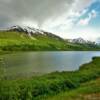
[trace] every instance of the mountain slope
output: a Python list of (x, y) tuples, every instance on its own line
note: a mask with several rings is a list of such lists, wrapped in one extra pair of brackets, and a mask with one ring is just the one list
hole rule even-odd
[(45, 32), (45, 31), (33, 28), (27, 27), (13, 26), (13, 27), (3, 30), (0, 31), (0, 51), (18, 51), (25, 50), (23, 51), (31, 50), (42, 51), (42, 50), (44, 51), (61, 50), (59, 51), (64, 50), (100, 50), (100, 47), (98, 46), (93, 46), (85, 44), (72, 43), (67, 41), (66, 41), (60, 37), (48, 32)]
[(83, 44), (89, 44), (96, 45), (96, 42), (88, 41), (90, 40), (85, 40), (82, 38), (78, 38), (74, 39), (69, 39), (68, 41), (72, 43)]
[(61, 40), (64, 40), (58, 36), (48, 32), (45, 32), (45, 31), (34, 28), (23, 26), (13, 26), (7, 29), (7, 31), (12, 32), (10, 31), (15, 31), (20, 33), (24, 32), (22, 33), (26, 33), (26, 35), (30, 37), (34, 37), (38, 35), (45, 36), (49, 36), (49, 37)]

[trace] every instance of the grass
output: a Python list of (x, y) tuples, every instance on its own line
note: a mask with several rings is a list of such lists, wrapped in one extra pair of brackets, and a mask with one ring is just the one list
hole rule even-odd
[(100, 50), (100, 46), (92, 45), (93, 46), (86, 44), (78, 44), (70, 43), (66, 41), (65, 41), (62, 39), (60, 39), (56, 37), (52, 37), (48, 35), (44, 35), (38, 34), (37, 36), (35, 33), (31, 39), (26, 33), (20, 32), (21, 33), (17, 32), (13, 32), (15, 31), (9, 32), (4, 31), (6, 32), (4, 32), (0, 31), (0, 52), (2, 53), (4, 51), (63, 51), (78, 50), (78, 51), (81, 50)]
[[(59, 94), (57, 93), (65, 92), (63, 91), (69, 92), (80, 87), (82, 83), (88, 82), (95, 79), (100, 77), (100, 57), (94, 57), (92, 62), (85, 64), (80, 67), (80, 70), (73, 72), (56, 72), (49, 74), (41, 76), (34, 77), (27, 79), (22, 79), (10, 80), (2, 79), (0, 82), (0, 100), (42, 100), (43, 97), (43, 100), (48, 96), (53, 96)], [(92, 89), (91, 87), (91, 89), (90, 92)]]
[[(58, 94), (59, 93), (66, 91), (65, 94), (68, 93), (71, 95), (79, 93), (77, 91), (82, 91), (77, 89), (83, 84), (83, 83), (88, 82), (97, 78), (100, 77), (100, 57), (94, 57), (92, 62), (85, 64), (80, 67), (80, 70), (73, 72), (56, 72), (49, 74), (41, 76), (34, 77), (25, 79), (25, 78), (23, 79), (7, 80), (5, 76), (3, 75), (5, 74), (4, 70), (0, 64), (0, 100), (43, 100), (41, 99), (45, 100), (46, 97), (50, 96), (50, 97)], [(91, 45), (93, 46), (91, 46), (87, 44), (75, 44), (67, 42), (61, 39), (44, 35), (34, 35), (34, 38), (31, 38), (24, 33), (12, 32), (0, 32), (0, 54), (8, 53), (14, 51), (12, 52), (25, 51), (51, 51), (74, 50), (100, 50), (100, 47), (98, 46)], [(70, 92), (70, 91), (74, 91), (75, 88), (76, 90), (77, 88), (76, 92), (72, 92), (72, 94)], [(88, 90), (92, 91), (92, 87)], [(83, 92), (86, 92), (84, 91), (86, 90), (82, 89)], [(56, 97), (60, 97), (60, 93), (59, 95)], [(0, 59), (1, 62), (3, 60), (1, 59)], [(88, 86), (87, 88), (89, 88)]]
[(100, 77), (99, 79), (93, 80), (80, 85), (80, 87), (71, 91), (67, 92), (69, 91), (66, 92), (63, 92), (56, 95), (56, 96), (45, 98), (47, 100), (99, 100), (100, 98)]

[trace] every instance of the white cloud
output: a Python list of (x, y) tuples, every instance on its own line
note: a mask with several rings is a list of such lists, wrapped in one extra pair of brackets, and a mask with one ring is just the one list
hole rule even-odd
[(89, 17), (88, 18), (82, 19), (78, 22), (78, 25), (84, 25), (82, 26), (87, 25), (88, 25), (90, 20), (92, 19)]
[(42, 26), (43, 29), (49, 31), (53, 32), (57, 32), (62, 33), (60, 32), (65, 32), (70, 29), (74, 27), (76, 25), (74, 24), (77, 19), (81, 16), (85, 14), (88, 10), (89, 9), (84, 9), (81, 11), (79, 11), (75, 12), (72, 7), (67, 13), (65, 13), (59, 17), (55, 19), (51, 19), (53, 18), (47, 20), (46, 22), (45, 20), (45, 22)]
[(83, 19), (80, 19), (78, 23), (78, 25), (84, 25), (82, 26), (88, 25), (91, 20), (97, 16), (97, 12), (94, 10), (93, 10), (87, 15), (89, 16)]
[(75, 2), (73, 4), (73, 10), (76, 11), (81, 11), (85, 9), (83, 8), (86, 8), (94, 2), (94, 0), (75, 0)]
[[(85, 14), (88, 10), (87, 6), (88, 7), (94, 0), (79, 0), (81, 1), (77, 0), (72, 0), (75, 1), (71, 4), (73, 5), (70, 5), (68, 9), (66, 10), (68, 11), (64, 10), (66, 11), (58, 17), (54, 18), (52, 18), (52, 17), (45, 21), (43, 25), (42, 26), (43, 29), (48, 31), (55, 32), (60, 32), (58, 33), (64, 32), (74, 27), (72, 26), (75, 26), (75, 21), (80, 17)], [(87, 19), (85, 22), (85, 23), (89, 21), (86, 21), (89, 19)]]
[(79, 17), (85, 14), (88, 10), (89, 9), (84, 9), (81, 11), (74, 11), (72, 8), (69, 12), (69, 16), (75, 17)]
[[(80, 2), (79, 0), (78, 4), (77, 6), (73, 6), (70, 7), (70, 10), (69, 10), (65, 13), (59, 17), (55, 19), (52, 19), (52, 18), (47, 21), (46, 20), (42, 27), (45, 30), (55, 33), (55, 34), (60, 36), (64, 38), (76, 38), (81, 37), (88, 40), (92, 40), (92, 41), (96, 40), (97, 37), (100, 37), (99, 32), (100, 34), (100, 30), (96, 30), (92, 28), (89, 28), (89, 26), (85, 27), (81, 28), (83, 27), (80, 27), (80, 25), (86, 25), (84, 26), (88, 25), (91, 20), (92, 19), (96, 17), (97, 16), (97, 12), (94, 10), (91, 11), (85, 19), (83, 19), (79, 20), (78, 25), (74, 23), (77, 21), (77, 20), (85, 14), (87, 13), (89, 8), (88, 7), (91, 3), (90, 4), (90, 0), (81, 0)], [(77, 2), (72, 3), (75, 5), (77, 4), (77, 3)], [(78, 5), (80, 5), (81, 4), (82, 6), (82, 9), (81, 6), (79, 7)], [(81, 8), (79, 10), (78, 7)], [(82, 3), (84, 1), (83, 5)]]
[(81, 37), (82, 38), (86, 40), (95, 41), (99, 36), (100, 38), (100, 33), (99, 35), (100, 31), (100, 30), (98, 30), (91, 28), (90, 28), (85, 27), (81, 29), (80, 27), (80, 29), (74, 28), (71, 29), (61, 33), (62, 34), (56, 33), (54, 34), (59, 35), (62, 37), (66, 39), (67, 38), (72, 39)]
[(91, 15), (94, 19), (97, 15), (97, 12), (94, 10), (92, 10)]
[[(35, 27), (39, 27), (40, 25), (40, 28), (45, 30), (48, 31), (52, 32), (64, 38), (71, 38), (80, 37), (87, 38), (92, 37), (90, 38), (96, 37), (95, 35), (97, 34), (96, 31), (95, 31), (88, 29), (82, 29), (81, 30), (80, 25), (88, 25), (91, 20), (97, 16), (97, 12), (94, 10), (91, 11), (86, 18), (79, 20), (78, 25), (79, 26), (75, 25), (75, 24), (78, 19), (79, 18), (88, 12), (88, 7), (96, 0), (42, 0), (42, 3), (41, 0), (0, 0), (0, 27), (4, 27), (10, 24), (10, 25), (14, 25), (14, 24), (30, 26)], [(86, 31), (83, 31), (84, 30)]]

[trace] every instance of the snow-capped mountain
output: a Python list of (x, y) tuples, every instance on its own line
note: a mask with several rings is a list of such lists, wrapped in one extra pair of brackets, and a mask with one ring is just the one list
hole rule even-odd
[(85, 40), (82, 38), (78, 38), (74, 39), (68, 39), (69, 42), (74, 43), (87, 44), (95, 44), (95, 42), (87, 40)]
[[(22, 32), (28, 35), (29, 37), (34, 38), (35, 35), (39, 35), (48, 36), (52, 38), (59, 39), (65, 41), (67, 41), (62, 38), (56, 35), (49, 32), (43, 31), (43, 30), (30, 27), (26, 26), (21, 26), (15, 25), (17, 26), (13, 26), (9, 28), (4, 29), (4, 31), (16, 31), (20, 33), (21, 32)], [(80, 37), (80, 38), (71, 39), (67, 39), (68, 42), (74, 43), (87, 44), (93, 44), (93, 45), (97, 43), (97, 42), (87, 41), (89, 40), (84, 40), (84, 39)], [(100, 38), (98, 38), (98, 41), (100, 44)]]
[(67, 41), (74, 43), (86, 43), (87, 41), (82, 38), (77, 38), (75, 39), (70, 39)]
[(34, 33), (38, 33), (43, 34), (44, 32), (44, 31), (34, 28), (33, 28), (26, 26), (13, 26), (7, 29), (10, 31), (16, 31), (21, 32), (32, 33), (30, 34)]
[(26, 33), (28, 36), (33, 37), (35, 36), (33, 35), (39, 35), (48, 36), (52, 38), (63, 40), (62, 38), (56, 35), (49, 32), (48, 32), (38, 29), (26, 26), (20, 26), (16, 25), (18, 26), (13, 26), (9, 28), (6, 29), (6, 31), (14, 31)]

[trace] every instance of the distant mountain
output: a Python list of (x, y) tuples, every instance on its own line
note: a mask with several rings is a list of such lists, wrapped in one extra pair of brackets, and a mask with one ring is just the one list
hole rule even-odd
[(87, 41), (82, 38), (77, 38), (75, 39), (70, 39), (67, 41), (74, 43), (87, 43)]
[(86, 40), (85, 40), (82, 38), (77, 38), (75, 39), (68, 39), (68, 41), (72, 43), (85, 44), (91, 44), (95, 45), (97, 43), (92, 41)]
[(96, 39), (96, 43), (99, 44), (100, 44), (100, 37)]

